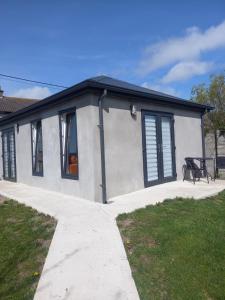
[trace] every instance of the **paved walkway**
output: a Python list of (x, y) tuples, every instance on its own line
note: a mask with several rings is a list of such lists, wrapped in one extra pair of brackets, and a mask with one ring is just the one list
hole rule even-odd
[(117, 300), (124, 299), (135, 300), (139, 299), (138, 294), (131, 273), (129, 265), (120, 235), (114, 218), (120, 213), (129, 212), (149, 204), (154, 204), (162, 201), (167, 198), (173, 198), (177, 196), (200, 198), (216, 194), (225, 188), (225, 182), (221, 181), (211, 182), (209, 185), (203, 182), (198, 183), (194, 185), (188, 182), (175, 182), (153, 187), (133, 193), (110, 199), (108, 205), (99, 204), (82, 199), (40, 189), (17, 183), (2, 181), (0, 183), (0, 194), (11, 198), (37, 209), (39, 211), (54, 216), (58, 221), (56, 229), (38, 286), (34, 299), (37, 300), (64, 299), (79, 300)]

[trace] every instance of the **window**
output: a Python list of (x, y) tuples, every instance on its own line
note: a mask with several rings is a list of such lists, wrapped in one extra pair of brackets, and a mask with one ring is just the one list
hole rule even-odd
[(32, 167), (33, 175), (42, 176), (43, 176), (43, 152), (42, 133), (42, 127), (41, 120), (39, 120), (31, 123), (32, 139)]
[(76, 113), (75, 110), (63, 112), (60, 113), (60, 131), (61, 153), (61, 161), (62, 173), (62, 177), (67, 178), (78, 179), (78, 161), (77, 138), (76, 117)]

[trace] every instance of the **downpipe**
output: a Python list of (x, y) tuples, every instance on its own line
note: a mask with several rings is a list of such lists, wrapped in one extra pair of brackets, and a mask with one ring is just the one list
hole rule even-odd
[(100, 144), (101, 162), (101, 170), (102, 180), (101, 184), (102, 192), (102, 200), (104, 204), (107, 204), (107, 199), (106, 184), (106, 180), (105, 161), (105, 149), (104, 134), (104, 130), (103, 111), (103, 101), (105, 97), (107, 94), (107, 89), (104, 89), (103, 93), (100, 96), (98, 100), (99, 114), (99, 125), (98, 125), (100, 132)]

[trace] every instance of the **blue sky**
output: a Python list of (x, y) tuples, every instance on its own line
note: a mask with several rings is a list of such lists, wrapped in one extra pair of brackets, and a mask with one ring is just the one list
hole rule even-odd
[[(196, 84), (208, 81), (209, 75), (225, 70), (225, 1), (220, 0), (208, 1), (160, 1), (105, 1), (58, 1), (48, 0), (31, 1), (16, 0), (12, 1), (1, 1), (1, 19), (0, 34), (1, 38), (0, 55), (0, 73), (17, 76), (69, 86), (87, 78), (103, 74), (165, 92), (175, 94), (184, 98), (190, 98), (191, 87)], [(42, 98), (60, 90), (3, 79), (0, 76), (0, 84), (7, 95), (12, 95)]]

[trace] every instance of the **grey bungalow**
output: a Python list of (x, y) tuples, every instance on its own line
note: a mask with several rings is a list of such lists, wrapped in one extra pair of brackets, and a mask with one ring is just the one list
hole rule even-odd
[(10, 114), (0, 120), (2, 161), (0, 165), (3, 179), (19, 182), (84, 198), (94, 201), (106, 202), (108, 198), (138, 190), (153, 185), (175, 180), (182, 178), (182, 168), (185, 156), (204, 156), (204, 147), (202, 123), (202, 116), (210, 107), (202, 105), (104, 76), (89, 79), (18, 111)]

